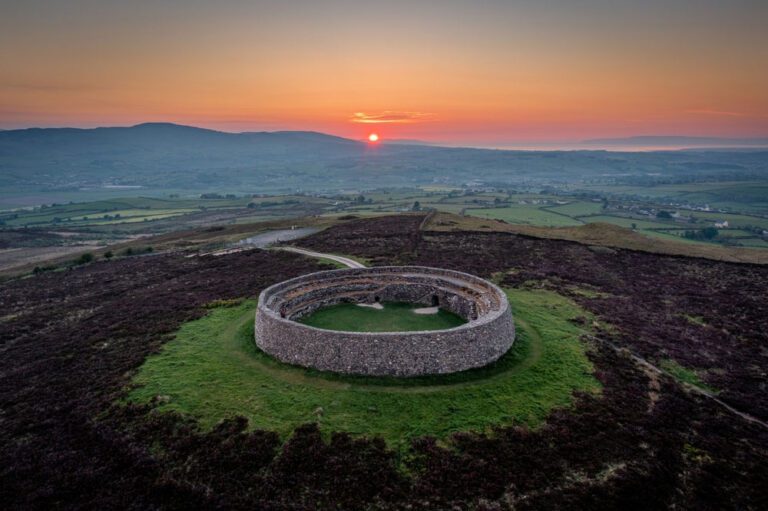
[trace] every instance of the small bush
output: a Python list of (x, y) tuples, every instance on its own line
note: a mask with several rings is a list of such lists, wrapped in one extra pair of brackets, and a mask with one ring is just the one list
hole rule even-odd
[(155, 250), (150, 246), (142, 248), (137, 248), (129, 247), (124, 250), (121, 254), (124, 256), (129, 256), (142, 254), (147, 253), (151, 253)]
[(33, 274), (36, 275), (55, 270), (57, 267), (54, 265), (49, 265), (45, 266), (36, 266), (33, 270)]
[(221, 307), (234, 307), (240, 305), (245, 300), (242, 298), (237, 298), (233, 299), (221, 299), (215, 300), (204, 305), (205, 308), (209, 309), (213, 309)]
[(73, 262), (73, 265), (81, 265), (86, 264), (92, 262), (95, 258), (93, 254), (91, 253), (84, 253), (77, 259)]

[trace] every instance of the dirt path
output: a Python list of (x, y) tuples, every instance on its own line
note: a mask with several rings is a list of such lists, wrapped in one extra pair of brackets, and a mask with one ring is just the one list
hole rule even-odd
[(719, 398), (714, 394), (706, 390), (691, 384), (681, 381), (669, 372), (659, 367), (645, 359), (629, 351), (628, 348), (619, 346), (608, 340), (597, 337), (584, 331), (584, 336), (608, 346), (618, 352), (628, 352), (630, 357), (639, 365), (650, 371), (670, 377), (685, 389), (689, 391), (700, 395), (714, 402), (731, 413), (749, 422), (768, 428), (768, 423), (756, 417), (741, 411), (731, 406)]
[(297, 253), (311, 257), (323, 259), (329, 259), (352, 268), (365, 268), (365, 265), (353, 259), (341, 256), (316, 252), (296, 247), (275, 247), (275, 249)]

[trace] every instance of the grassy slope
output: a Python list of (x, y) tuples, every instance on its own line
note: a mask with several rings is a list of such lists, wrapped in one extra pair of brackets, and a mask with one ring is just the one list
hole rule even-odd
[[(511, 224), (561, 228), (596, 223), (608, 223), (627, 228), (634, 228), (647, 237), (666, 240), (670, 242), (679, 242), (711, 246), (712, 242), (685, 239), (667, 232), (677, 228), (684, 230), (689, 229), (700, 229), (716, 221), (729, 220), (731, 228), (748, 226), (764, 228), (768, 226), (768, 219), (746, 215), (696, 212), (691, 214), (706, 223), (688, 225), (673, 221), (661, 221), (650, 219), (631, 218), (609, 214), (602, 214), (602, 207), (600, 203), (578, 201), (564, 205), (554, 206), (523, 205), (517, 204), (499, 208), (472, 209), (469, 205), (464, 213), (476, 217), (500, 220)], [(738, 242), (744, 246), (763, 247), (765, 242), (752, 233), (743, 230), (742, 235), (744, 239)], [(455, 211), (445, 211), (449, 213), (455, 213)], [(722, 232), (727, 235), (728, 230)]]
[(640, 229), (673, 228), (680, 224), (669, 223), (665, 223), (648, 220), (629, 218), (607, 215), (596, 215), (594, 216), (586, 217), (583, 219), (585, 222), (594, 223), (600, 222), (614, 224), (627, 228), (631, 228), (633, 224)]
[(160, 409), (178, 411), (196, 416), (204, 427), (210, 427), (223, 418), (239, 414), (249, 418), (253, 427), (277, 431), (285, 438), (297, 425), (318, 420), (323, 431), (345, 430), (358, 435), (380, 435), (393, 446), (404, 447), (412, 438), (430, 434), (442, 439), (454, 432), (465, 430), (489, 431), (495, 425), (521, 423), (536, 426), (555, 407), (568, 406), (574, 390), (598, 391), (600, 385), (591, 375), (592, 367), (578, 338), (580, 330), (567, 319), (587, 314), (572, 302), (554, 293), (545, 291), (512, 290), (507, 293), (514, 308), (518, 335), (515, 346), (496, 363), (481, 369), (439, 377), (404, 379), (353, 377), (321, 373), (281, 364), (257, 350), (252, 339), (254, 304), (250, 299), (235, 307), (213, 309), (207, 317), (185, 324), (160, 353), (147, 359), (135, 378), (136, 387), (130, 392), (129, 399), (144, 402), (162, 395)]
[(377, 309), (359, 306), (355, 304), (343, 303), (318, 310), (308, 316), (301, 318), (300, 322), (318, 328), (333, 330), (364, 332), (409, 331), (437, 330), (456, 327), (466, 322), (461, 317), (444, 310), (440, 309), (437, 314), (417, 314), (412, 311), (420, 306), (404, 303), (385, 303), (383, 309)]
[(549, 228), (527, 225), (515, 225), (481, 218), (440, 213), (430, 219), (429, 223), (425, 226), (425, 230), (448, 231), (509, 232), (547, 239), (563, 239), (591, 245), (622, 248), (662, 254), (680, 255), (706, 258), (725, 261), (764, 264), (768, 263), (768, 252), (760, 249), (721, 246), (707, 243), (682, 243), (677, 240), (657, 238), (653, 239), (625, 228), (605, 223), (588, 224), (576, 227)]

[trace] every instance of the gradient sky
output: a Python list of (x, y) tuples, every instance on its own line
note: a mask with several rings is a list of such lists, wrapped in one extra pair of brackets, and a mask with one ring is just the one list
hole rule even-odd
[(398, 1), (350, 1), (48, 0), (0, 1), (0, 129), (39, 126), (77, 126), (128, 125), (149, 121), (169, 121), (231, 131), (294, 129), (312, 129), (360, 139), (373, 130), (387, 137), (483, 144), (525, 140), (565, 140), (636, 135), (768, 136), (768, 0), (676, 0)]

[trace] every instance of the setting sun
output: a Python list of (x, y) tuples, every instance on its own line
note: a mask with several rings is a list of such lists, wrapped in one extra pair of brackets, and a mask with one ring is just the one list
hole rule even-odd
[(379, 137), (377, 134), (373, 133), (368, 136), (368, 141), (374, 143), (379, 141)]

